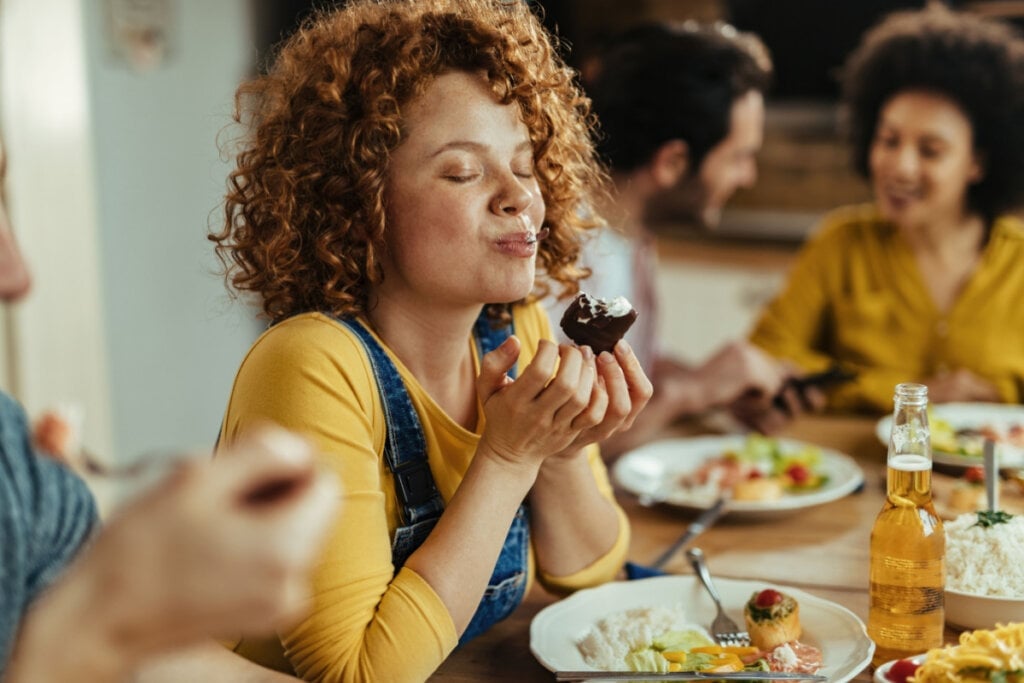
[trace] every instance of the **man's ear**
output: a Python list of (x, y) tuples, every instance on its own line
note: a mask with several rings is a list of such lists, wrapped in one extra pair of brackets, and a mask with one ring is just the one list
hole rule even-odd
[(651, 162), (651, 174), (655, 182), (660, 189), (667, 190), (675, 186), (687, 171), (689, 160), (687, 143), (679, 139), (672, 139), (662, 144), (653, 155)]

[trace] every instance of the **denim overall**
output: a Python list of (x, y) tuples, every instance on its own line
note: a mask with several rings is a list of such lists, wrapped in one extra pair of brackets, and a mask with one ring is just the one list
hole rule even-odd
[[(392, 547), (392, 561), (397, 571), (411, 554), (428, 536), (444, 509), (444, 503), (437, 489), (430, 470), (421, 423), (397, 369), (384, 350), (363, 325), (356, 320), (337, 318), (339, 322), (353, 331), (364, 346), (371, 363), (385, 414), (386, 432), (384, 451), (385, 460), (394, 477), (396, 494), (402, 511), (402, 525), (396, 529)], [(522, 504), (517, 511), (482, 599), (470, 623), (458, 642), (464, 644), (510, 614), (523, 599), (526, 585), (529, 538), (528, 511)], [(511, 325), (494, 330), (484, 309), (475, 324), (474, 333), (480, 358), (503, 343), (511, 333)], [(509, 374), (515, 376), (514, 366)]]

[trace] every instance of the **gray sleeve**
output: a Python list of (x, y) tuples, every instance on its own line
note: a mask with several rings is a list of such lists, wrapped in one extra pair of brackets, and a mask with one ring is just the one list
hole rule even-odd
[(97, 513), (94, 501), (85, 483), (67, 468), (45, 456), (37, 456), (31, 446), (28, 424), (23, 409), (11, 398), (0, 391), (0, 589), (0, 671), (2, 671), (16, 636), (19, 623), (26, 608), (47, 586), (55, 580), (89, 537), (97, 522)]

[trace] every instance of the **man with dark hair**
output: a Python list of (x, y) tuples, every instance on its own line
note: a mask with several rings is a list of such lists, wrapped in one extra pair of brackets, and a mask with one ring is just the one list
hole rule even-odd
[(771, 399), (783, 386), (788, 370), (744, 340), (728, 344), (700, 366), (688, 367), (660, 353), (656, 338), (657, 317), (654, 296), (654, 240), (644, 223), (648, 205), (670, 191), (683, 198), (688, 215), (701, 225), (714, 226), (719, 222), (723, 206), (738, 188), (754, 185), (757, 174), (755, 157), (762, 144), (764, 120), (764, 92), (770, 83), (772, 66), (768, 52), (759, 39), (725, 24), (702, 25), (692, 21), (677, 25), (651, 23), (635, 26), (611, 41), (603, 52), (583, 68), (585, 85), (599, 123), (598, 150), (609, 169), (613, 185), (607, 201), (596, 209), (613, 226), (599, 231), (585, 244), (580, 264), (591, 269), (593, 275), (581, 284), (586, 291), (599, 297), (627, 296), (641, 314), (627, 337), (655, 385), (655, 395), (630, 429), (601, 445), (606, 459), (645, 442), (677, 418), (732, 404), (738, 417), (766, 431), (779, 427), (801, 404), (800, 397), (786, 392), (787, 412), (773, 409)]

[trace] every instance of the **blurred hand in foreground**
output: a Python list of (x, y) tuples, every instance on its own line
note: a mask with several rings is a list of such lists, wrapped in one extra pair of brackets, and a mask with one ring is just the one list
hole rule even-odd
[[(301, 613), (306, 601), (308, 574), (335, 514), (339, 495), (336, 481), (316, 467), (312, 449), (306, 441), (282, 429), (266, 428), (255, 431), (210, 461), (186, 461), (159, 487), (119, 511), (58, 583), (30, 609), (17, 646), (7, 681), (52, 680), (116, 680), (148, 657), (215, 636), (267, 634)], [(82, 652), (53, 658), (53, 643)], [(74, 671), (61, 669), (73, 661)]]

